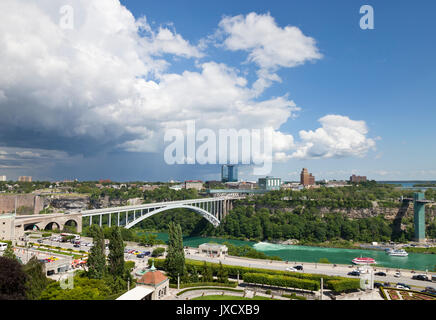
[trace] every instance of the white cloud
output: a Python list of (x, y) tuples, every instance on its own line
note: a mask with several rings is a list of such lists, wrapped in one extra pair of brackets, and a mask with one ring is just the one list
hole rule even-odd
[(365, 121), (354, 121), (345, 116), (335, 115), (328, 115), (318, 120), (322, 126), (314, 131), (307, 131), (303, 130), (299, 132), (301, 142), (297, 144), (297, 149), (292, 155), (293, 158), (304, 159), (329, 158), (335, 158), (355, 156), (360, 157), (364, 156), (370, 149), (375, 149), (375, 140), (366, 137), (368, 130)]
[(293, 26), (279, 27), (273, 18), (268, 14), (259, 14), (252, 12), (245, 16), (241, 15), (230, 17), (224, 17), (219, 24), (222, 33), (229, 36), (224, 40), (224, 45), (230, 50), (242, 50), (250, 52), (248, 59), (258, 65), (263, 69), (276, 69), (279, 67), (294, 67), (302, 64), (307, 61), (320, 59), (322, 56), (317, 49), (315, 39), (305, 36), (299, 28)]

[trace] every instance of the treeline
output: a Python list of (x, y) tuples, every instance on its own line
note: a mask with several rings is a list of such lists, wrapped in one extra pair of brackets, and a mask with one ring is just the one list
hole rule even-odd
[(225, 218), (223, 223), (216, 229), (209, 230), (215, 236), (228, 235), (237, 238), (242, 238), (260, 241), (265, 240), (277, 240), (292, 239), (303, 240), (311, 242), (322, 242), (341, 239), (365, 242), (378, 241), (387, 241), (391, 239), (392, 230), (390, 223), (381, 216), (352, 220), (339, 213), (334, 213), (328, 214), (322, 217), (313, 210), (304, 210), (295, 212), (284, 212), (276, 209), (273, 213), (265, 208), (256, 211), (253, 207), (243, 206), (239, 206), (234, 209), (232, 213)]

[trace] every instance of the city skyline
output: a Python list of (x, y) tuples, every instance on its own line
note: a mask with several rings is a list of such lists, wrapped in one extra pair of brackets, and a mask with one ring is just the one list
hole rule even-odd
[[(206, 3), (199, 1), (146, 3), (135, 1), (70, 1), (65, 12), (63, 1), (37, 1), (33, 3), (6, 0), (1, 2), (0, 53), (0, 132), (0, 175), (15, 180), (20, 176), (32, 176), (34, 180), (88, 180), (109, 179), (116, 181), (220, 180), (220, 165), (167, 165), (163, 157), (165, 129), (182, 127), (186, 121), (196, 120), (199, 128), (218, 129), (260, 129), (271, 127), (274, 131), (272, 176), (281, 177), (283, 181), (298, 181), (301, 168), (309, 168), (317, 180), (348, 180), (351, 175), (367, 176), (369, 180), (436, 180), (434, 137), (436, 133), (433, 86), (436, 80), (435, 44), (430, 41), (435, 25), (432, 14), (436, 9), (436, 4), (428, 2), (416, 8), (411, 1), (394, 4), (371, 2), (375, 13), (375, 30), (364, 30), (359, 27), (361, 3), (345, 1), (265, 2), (236, 3), (229, 1)], [(239, 166), (239, 179), (257, 181), (250, 166)], [(68, 8), (72, 9), (74, 25), (63, 24)]]

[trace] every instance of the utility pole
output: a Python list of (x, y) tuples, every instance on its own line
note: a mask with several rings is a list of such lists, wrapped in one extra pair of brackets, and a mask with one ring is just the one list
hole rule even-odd
[(320, 296), (320, 300), (323, 300), (323, 278), (321, 278), (320, 282), (321, 280), (320, 287), (320, 294), (321, 292)]
[(128, 279), (127, 288), (128, 286), (127, 290), (128, 289), (127, 291), (130, 291), (130, 279)]
[(177, 287), (179, 291), (180, 288), (180, 277), (178, 272), (178, 278)]

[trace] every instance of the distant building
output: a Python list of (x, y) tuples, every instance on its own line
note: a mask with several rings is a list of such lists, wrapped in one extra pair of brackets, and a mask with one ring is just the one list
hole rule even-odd
[(301, 173), (300, 176), (300, 184), (302, 184), (304, 186), (308, 186), (315, 185), (315, 177), (310, 173), (309, 173), (307, 168), (303, 168)]
[(239, 183), (237, 188), (241, 190), (252, 190), (256, 188), (257, 187), (257, 183), (249, 182), (241, 182)]
[(267, 177), (258, 179), (258, 185), (260, 189), (267, 190), (280, 190), (281, 186), (282, 183), (280, 178), (268, 177), (270, 176)]
[(195, 190), (199, 191), (203, 189), (203, 182), (199, 180), (188, 180), (190, 181), (185, 181), (184, 186), (185, 189), (197, 189)]
[(5, 175), (1, 175), (3, 176), (0, 176), (0, 181), (4, 182), (7, 181), (7, 177)]
[(365, 176), (360, 176), (352, 175), (350, 178), (350, 182), (354, 183), (358, 183), (365, 182), (367, 181), (367, 177)]
[(198, 246), (201, 253), (214, 256), (219, 256), (228, 254), (228, 247), (225, 245), (209, 243), (205, 243)]
[(221, 181), (224, 182), (238, 182), (238, 167), (235, 165), (223, 165), (221, 169)]
[(18, 178), (18, 182), (32, 182), (32, 177), (30, 176), (21, 176)]
[(169, 294), (169, 280), (161, 271), (157, 270), (154, 266), (154, 261), (153, 264), (149, 271), (148, 271), (137, 281), (137, 285), (152, 289), (151, 297), (145, 298), (145, 294), (141, 299), (159, 300), (163, 298)]

